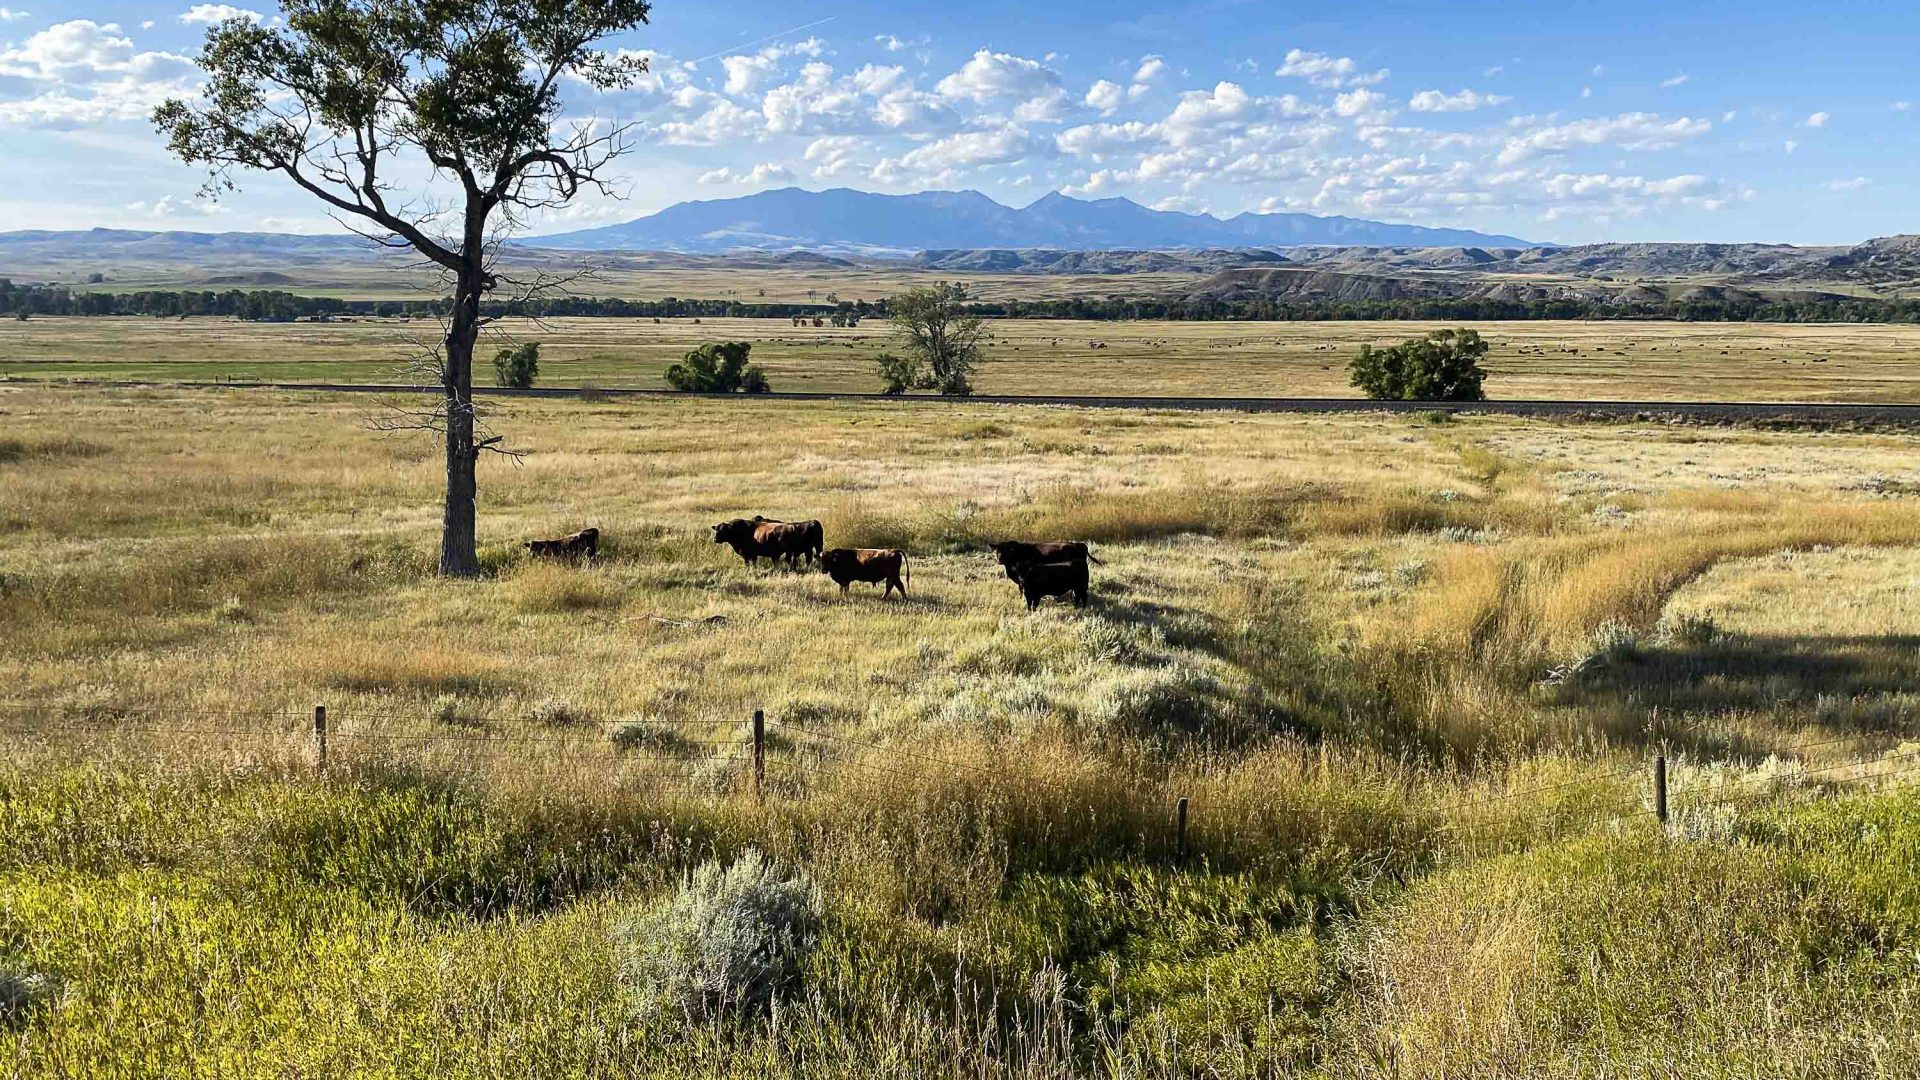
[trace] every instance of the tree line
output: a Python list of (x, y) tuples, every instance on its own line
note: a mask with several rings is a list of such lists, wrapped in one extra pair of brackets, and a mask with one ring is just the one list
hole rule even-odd
[[(1920, 298), (1883, 299), (1865, 298), (1637, 302), (1621, 304), (1567, 298), (1526, 300), (1420, 298), (1391, 300), (1216, 300), (1107, 297), (973, 302), (966, 305), (967, 314), (990, 318), (1203, 321), (1398, 321), (1663, 320), (1706, 322), (1767, 322), (1920, 323)], [(220, 316), (268, 323), (341, 316), (443, 318), (451, 314), (453, 299), (359, 300), (299, 295), (279, 290), (145, 290), (123, 293), (71, 289), (63, 285), (17, 284), (0, 277), (0, 313), (33, 316)], [(555, 296), (484, 301), (480, 307), (487, 316), (663, 318), (776, 318), (848, 316), (886, 318), (891, 314), (886, 299), (815, 303), (676, 298), (641, 300), (610, 297)]]

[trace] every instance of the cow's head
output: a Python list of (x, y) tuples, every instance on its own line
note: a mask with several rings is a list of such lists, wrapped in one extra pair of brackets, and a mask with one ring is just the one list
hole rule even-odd
[(731, 543), (737, 540), (751, 539), (753, 523), (740, 518), (712, 525), (714, 543)]
[(838, 568), (851, 565), (855, 560), (855, 553), (849, 549), (833, 549), (822, 552), (819, 558), (819, 565), (822, 572), (829, 574)]

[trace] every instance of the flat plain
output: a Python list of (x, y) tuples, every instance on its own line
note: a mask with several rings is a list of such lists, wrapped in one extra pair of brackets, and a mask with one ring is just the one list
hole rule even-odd
[[(1920, 807), (1903, 788), (1914, 759), (1920, 469), (1915, 435), (1366, 414), (1336, 417), (779, 400), (514, 401), (486, 418), (523, 459), (489, 458), (481, 471), (482, 581), (434, 580), (439, 451), (428, 436), (377, 433), (380, 405), (355, 395), (0, 385), (0, 922), (8, 962), (58, 977), (58, 996), (18, 1020), (4, 1052), (22, 1075), (238, 1072), (484, 1075), (1491, 1075), (1588, 1075), (1598, 1059), (1629, 1075), (1661, 1075), (1677, 1061), (1738, 1074), (1913, 1075), (1920, 985)], [(771, 1024), (635, 1020), (613, 942), (695, 864), (767, 849), (815, 876), (831, 912), (799, 998)], [(711, 522), (751, 513), (823, 519), (829, 545), (898, 546), (911, 555), (910, 601), (840, 591), (818, 573), (748, 568), (709, 538)], [(255, 327), (49, 320), (24, 326), (109, 371), (184, 328), (171, 364), (211, 347), (293, 365), (364, 340), (364, 326)], [(1090, 607), (1026, 610), (982, 543), (1007, 536), (1086, 538), (1100, 557)], [(592, 566), (529, 562), (521, 540), (597, 525), (608, 546)], [(617, 326), (565, 324), (555, 361), (611, 374)], [(752, 798), (740, 741), (755, 708), (770, 722), (772, 793)], [(1675, 815), (1665, 830), (1650, 815), (1649, 766), (1667, 754)], [(310, 713), (330, 708), (330, 772), (314, 771)], [(1648, 345), (1741, 331), (1779, 344), (1771, 328), (1678, 327)], [(653, 328), (663, 354), (719, 327)], [(1169, 815), (1189, 797), (1192, 831), (1176, 846)], [(1244, 328), (1274, 338), (1369, 328)]]
[[(1487, 322), (1475, 326), (1490, 342), (1488, 394), (1493, 398), (1881, 402), (1920, 401), (1920, 325), (1613, 322)], [(1402, 322), (1227, 323), (999, 320), (975, 385), (982, 393), (1358, 397), (1348, 382), (1347, 363), (1362, 343), (1390, 344), (1425, 331), (1426, 324)], [(324, 323), (254, 324), (213, 318), (165, 319), (125, 318), (0, 320), (0, 377), (390, 382), (438, 336), (434, 322), (373, 319)], [(524, 339), (542, 343), (541, 385), (662, 388), (664, 368), (705, 340), (748, 340), (777, 391), (870, 392), (878, 388), (873, 358), (898, 346), (885, 322), (869, 321), (850, 329), (794, 327), (789, 320), (705, 319), (640, 320), (576, 318), (538, 323), (505, 319), (481, 352)]]

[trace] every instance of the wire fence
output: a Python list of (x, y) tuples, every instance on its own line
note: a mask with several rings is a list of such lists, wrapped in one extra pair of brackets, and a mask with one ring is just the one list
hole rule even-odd
[[(40, 746), (93, 757), (114, 748), (173, 745), (203, 756), (209, 742), (226, 751), (278, 758), (325, 775), (364, 765), (417, 764), (470, 773), (507, 763), (522, 776), (597, 784), (609, 789), (690, 800), (799, 799), (821, 783), (899, 786), (959, 776), (987, 785), (1009, 781), (1006, 769), (797, 723), (769, 722), (761, 711), (743, 720), (630, 719), (604, 723), (519, 717), (458, 716), (400, 708), (356, 707), (347, 711), (267, 709), (114, 709), (51, 714), (31, 704), (0, 701), (0, 737), (17, 746)], [(1902, 787), (1920, 773), (1920, 748), (1811, 765), (1699, 783), (1714, 768), (1689, 766), (1690, 782), (1670, 791), (1666, 756), (1658, 753), (1646, 764), (1599, 770), (1588, 775), (1432, 805), (1410, 800), (1416, 818), (1468, 851), (1649, 821), (1664, 826), (1697, 814), (1749, 809), (1791, 785), (1800, 796), (1827, 797), (1860, 780)], [(1195, 823), (1255, 820), (1275, 812), (1275, 804), (1225, 793), (1226, 783), (1199, 778), (1185, 791), (1177, 781), (1155, 782), (1166, 791), (1162, 829), (1184, 855), (1188, 831)], [(1018, 781), (1072, 800), (1085, 789), (1024, 771)], [(1886, 736), (1862, 731), (1798, 744), (1784, 751), (1796, 755), (1846, 742)]]

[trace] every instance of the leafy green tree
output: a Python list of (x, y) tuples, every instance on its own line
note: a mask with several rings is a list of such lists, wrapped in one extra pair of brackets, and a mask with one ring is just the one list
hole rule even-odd
[(876, 364), (884, 386), (884, 394), (898, 395), (921, 384), (923, 377), (923, 366), (914, 357), (904, 357), (889, 353), (876, 357)]
[(1482, 384), (1487, 374), (1479, 365), (1489, 348), (1476, 331), (1469, 329), (1442, 329), (1382, 350), (1365, 344), (1351, 364), (1351, 383), (1375, 400), (1475, 401), (1484, 399)]
[(497, 352), (493, 360), (496, 376), (496, 384), (502, 387), (529, 388), (534, 385), (538, 375), (539, 342), (527, 342), (518, 346), (503, 348)]
[(197, 60), (208, 78), (199, 101), (167, 100), (152, 117), (176, 157), (210, 169), (205, 193), (233, 190), (238, 169), (276, 173), (321, 201), (344, 226), (384, 246), (414, 249), (443, 272), (453, 300), (439, 347), (427, 362), (444, 390), (442, 401), (401, 426), (429, 428), (444, 434), (447, 477), (439, 572), (471, 577), (482, 572), (476, 549), (476, 463), (482, 450), (498, 449), (499, 437), (477, 437), (471, 374), (483, 299), (502, 283), (494, 265), (504, 237), (534, 213), (564, 205), (584, 188), (607, 192), (603, 170), (625, 149), (627, 128), (562, 119), (561, 88), (578, 84), (602, 91), (626, 87), (647, 70), (644, 59), (595, 47), (609, 37), (646, 23), (651, 5), (641, 0), (282, 0), (280, 19), (260, 24), (232, 17), (210, 28)]
[(916, 288), (895, 296), (888, 301), (888, 316), (902, 336), (905, 348), (916, 365), (913, 387), (934, 390), (945, 395), (968, 395), (972, 393), (971, 377), (979, 362), (981, 349), (988, 337), (984, 319), (966, 311), (967, 292), (959, 283), (942, 283)]
[(708, 342), (687, 353), (683, 362), (670, 366), (663, 375), (670, 387), (680, 391), (708, 393), (770, 393), (770, 385), (761, 369), (748, 363), (751, 344), (746, 342)]

